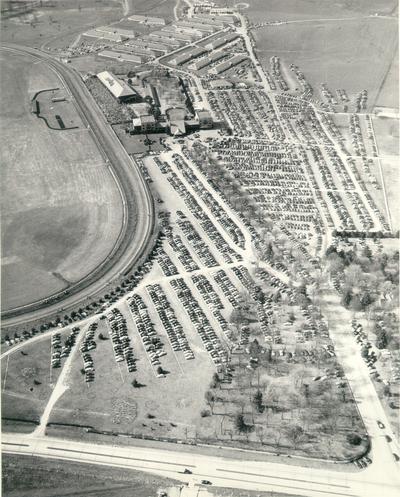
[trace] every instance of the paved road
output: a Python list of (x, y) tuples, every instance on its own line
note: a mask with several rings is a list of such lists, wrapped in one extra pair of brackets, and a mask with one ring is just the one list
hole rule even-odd
[[(213, 457), (205, 455), (174, 452), (161, 449), (152, 449), (140, 447), (120, 447), (70, 441), (47, 437), (35, 437), (28, 435), (4, 434), (2, 440), (2, 450), (7, 453), (23, 454), (111, 466), (129, 468), (157, 474), (192, 484), (200, 484), (203, 479), (211, 481), (213, 485), (260, 491), (276, 491), (308, 497), (396, 497), (396, 482), (382, 473), (378, 474), (371, 468), (357, 473), (335, 471), (331, 469), (318, 469), (274, 463), (234, 460), (223, 457)], [(182, 474), (186, 467), (193, 474)]]
[(129, 270), (142, 258), (146, 255), (151, 247), (154, 228), (154, 205), (150, 191), (137, 165), (128, 155), (84, 84), (79, 74), (73, 70), (40, 51), (32, 48), (8, 45), (1, 49), (32, 57), (44, 62), (54, 70), (71, 94), (84, 122), (88, 124), (99, 147), (108, 162), (110, 171), (116, 181), (121, 193), (125, 207), (125, 213), (124, 224), (118, 244), (114, 248), (113, 253), (92, 273), (69, 288), (69, 295), (62, 295), (58, 301), (50, 303), (43, 301), (19, 308), (2, 314), (2, 326), (21, 325), (39, 318), (43, 319), (55, 314), (62, 308), (63, 314), (74, 309), (91, 296), (103, 290), (110, 281)]
[[(398, 489), (400, 493), (400, 462), (396, 462), (393, 453), (400, 455), (400, 446), (396, 438), (371, 379), (366, 364), (361, 356), (360, 349), (351, 330), (352, 313), (341, 306), (338, 294), (334, 290), (322, 291), (320, 301), (321, 311), (328, 321), (330, 334), (335, 347), (336, 354), (349, 382), (361, 416), (371, 439), (371, 457), (373, 461), (372, 467), (378, 479), (381, 473), (385, 475), (388, 480), (398, 478)], [(383, 422), (384, 428), (379, 428), (377, 421)], [(384, 435), (389, 436), (392, 441), (388, 442)]]

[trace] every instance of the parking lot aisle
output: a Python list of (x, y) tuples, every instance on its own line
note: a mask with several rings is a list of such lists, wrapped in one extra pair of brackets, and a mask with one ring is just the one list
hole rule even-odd
[(125, 379), (122, 372), (121, 365), (119, 362), (117, 363), (119, 371), (121, 378), (122, 383), (126, 382), (125, 381)]

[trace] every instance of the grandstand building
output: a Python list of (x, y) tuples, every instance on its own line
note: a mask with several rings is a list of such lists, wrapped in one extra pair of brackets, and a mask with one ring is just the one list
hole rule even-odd
[(135, 90), (122, 80), (118, 79), (115, 75), (107, 71), (103, 71), (105, 72), (98, 73), (97, 77), (101, 82), (109, 91), (119, 102), (136, 102), (141, 100), (140, 96)]

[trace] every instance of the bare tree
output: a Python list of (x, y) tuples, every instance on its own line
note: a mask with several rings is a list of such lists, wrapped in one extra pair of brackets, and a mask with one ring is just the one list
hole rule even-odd
[(261, 445), (263, 445), (265, 435), (263, 427), (261, 425), (257, 425), (255, 429), (256, 433)]

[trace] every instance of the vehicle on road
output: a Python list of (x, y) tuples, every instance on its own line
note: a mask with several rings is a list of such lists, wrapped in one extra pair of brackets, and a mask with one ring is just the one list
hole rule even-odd
[(396, 461), (400, 461), (400, 457), (395, 453), (393, 453), (394, 458)]
[(377, 420), (377, 425), (378, 423), (379, 428), (384, 429), (385, 427), (385, 426), (381, 421)]
[(202, 479), (201, 484), (206, 485), (211, 485), (213, 484), (209, 481), (207, 480), (203, 480)]
[(192, 474), (192, 471), (186, 468), (185, 469), (183, 472), (185, 474)]
[(389, 435), (385, 435), (386, 440), (389, 442), (393, 441), (392, 440), (392, 439)]

